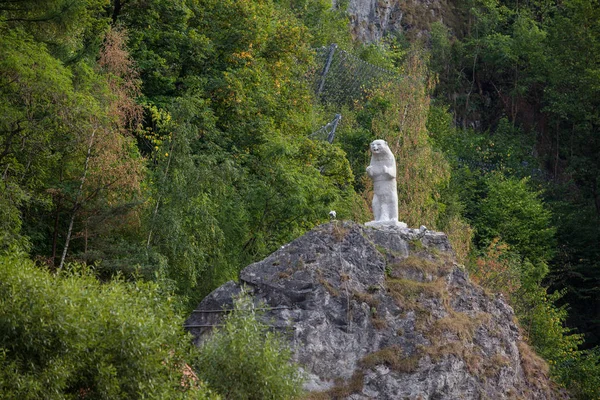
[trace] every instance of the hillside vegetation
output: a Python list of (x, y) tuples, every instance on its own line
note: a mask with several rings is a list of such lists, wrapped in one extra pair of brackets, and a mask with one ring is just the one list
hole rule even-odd
[[(600, 397), (599, 247), (600, 8), (596, 0), (514, 2), (460, 0), (453, 12), (463, 21), (451, 30), (438, 21), (421, 34), (391, 34), (378, 44), (353, 43), (345, 3), (315, 0), (0, 0), (0, 275), (0, 299), (6, 312), (0, 316), (0, 392), (10, 398), (135, 398), (154, 393), (159, 397), (217, 397), (203, 383), (188, 368), (205, 360), (187, 345), (180, 319), (217, 286), (236, 277), (241, 269), (328, 219), (329, 210), (336, 210), (338, 219), (369, 221), (371, 186), (363, 171), (368, 162), (368, 145), (374, 138), (385, 138), (396, 155), (401, 220), (447, 232), (458, 255), (476, 281), (511, 300), (528, 342), (548, 361), (555, 380), (580, 399)], [(315, 80), (324, 68), (314, 49), (332, 44), (391, 74), (391, 78), (364, 86), (356, 98), (325, 102), (315, 92)], [(342, 113), (333, 144), (308, 136)], [(278, 377), (269, 396), (280, 398), (298, 393), (297, 387), (279, 386)], [(272, 340), (274, 364), (288, 357), (279, 340)], [(214, 352), (226, 358), (226, 346)], [(227, 388), (214, 387), (227, 397)]]

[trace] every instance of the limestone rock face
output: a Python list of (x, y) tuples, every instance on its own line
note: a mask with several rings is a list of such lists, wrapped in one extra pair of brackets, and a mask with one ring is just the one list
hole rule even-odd
[(404, 13), (400, 7), (399, 1), (393, 0), (386, 0), (382, 2), (375, 0), (350, 0), (347, 11), (351, 18), (352, 30), (354, 38), (362, 42), (369, 43), (379, 41), (388, 31), (402, 31), (402, 19)]
[[(391, 227), (369, 228), (350, 222), (335, 222), (318, 227), (283, 247), (262, 261), (249, 266), (240, 274), (240, 284), (246, 285), (256, 301), (271, 309), (265, 314), (265, 322), (284, 333), (289, 339), (297, 361), (308, 375), (305, 388), (312, 393), (307, 398), (388, 399), (503, 399), (513, 398), (544, 399), (563, 398), (548, 379), (545, 363), (523, 342), (511, 308), (501, 297), (485, 293), (483, 289), (470, 282), (467, 273), (455, 263), (451, 247), (444, 233)], [(223, 313), (213, 312), (232, 305), (231, 296), (240, 292), (240, 285), (230, 281), (206, 297), (186, 323), (198, 344), (211, 329), (204, 326), (218, 324)]]
[(453, 28), (456, 18), (456, 10), (453, 0), (350, 0), (347, 11), (351, 18), (352, 30), (354, 38), (365, 43), (378, 42), (387, 32), (420, 31), (427, 30), (432, 22), (439, 21)]

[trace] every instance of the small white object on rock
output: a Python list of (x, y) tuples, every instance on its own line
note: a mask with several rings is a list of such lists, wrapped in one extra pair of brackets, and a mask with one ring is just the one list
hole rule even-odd
[(335, 210), (331, 210), (329, 213), (329, 216), (331, 220), (335, 220), (336, 218), (336, 212)]
[(421, 233), (425, 233), (427, 231), (427, 227), (423, 225), (421, 225), (419, 229), (419, 230)]

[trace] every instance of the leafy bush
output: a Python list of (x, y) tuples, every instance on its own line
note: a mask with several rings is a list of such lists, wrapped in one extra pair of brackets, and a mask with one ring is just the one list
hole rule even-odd
[(510, 251), (509, 246), (495, 238), (490, 244), (487, 249), (479, 251), (479, 254), (474, 261), (469, 264), (469, 269), (472, 279), (479, 284), (487, 288), (505, 295), (507, 299), (511, 299), (521, 287), (521, 264), (519, 255)]
[(302, 377), (296, 365), (291, 362), (291, 351), (281, 336), (269, 330), (269, 327), (259, 322), (260, 312), (255, 309), (251, 298), (243, 293), (234, 303), (234, 311), (225, 318), (223, 327), (207, 340), (202, 348), (198, 361), (195, 366), (200, 378), (206, 381), (210, 386), (229, 399), (289, 399), (299, 395), (301, 391)]
[(190, 349), (190, 341), (182, 329), (182, 320), (174, 313), (172, 301), (161, 293), (154, 283), (128, 283), (118, 280), (103, 284), (97, 281), (87, 269), (75, 265), (71, 271), (52, 275), (35, 267), (31, 261), (19, 256), (0, 256), (0, 385), (3, 398), (20, 399), (59, 399), (80, 398), (91, 399), (152, 398), (161, 399), (208, 398), (211, 394), (194, 380), (184, 380), (185, 363), (183, 358)]
[(551, 215), (539, 197), (539, 194), (531, 190), (527, 185), (527, 179), (506, 178), (501, 173), (492, 173), (486, 177), (487, 193), (478, 205), (478, 214), (474, 221), (480, 244), (486, 244), (498, 237), (511, 246), (512, 249), (528, 260), (528, 268), (523, 268), (523, 284), (539, 282), (547, 272), (546, 262), (553, 254), (554, 237), (555, 229), (551, 227), (550, 222)]
[(574, 398), (585, 400), (591, 400), (600, 398), (600, 349), (596, 346), (594, 349), (581, 351), (577, 353), (573, 358), (563, 361), (558, 367), (561, 380), (567, 387)]
[(555, 305), (567, 290), (555, 292), (549, 295), (544, 287), (538, 287), (526, 291), (522, 290), (514, 296), (513, 303), (516, 312), (528, 340), (533, 346), (538, 354), (549, 362), (554, 379), (568, 389), (573, 397), (579, 399), (598, 399), (600, 395), (600, 354), (597, 349), (591, 350), (579, 350), (578, 348), (583, 342), (583, 335), (576, 333), (566, 326), (567, 312), (566, 306), (559, 307)]

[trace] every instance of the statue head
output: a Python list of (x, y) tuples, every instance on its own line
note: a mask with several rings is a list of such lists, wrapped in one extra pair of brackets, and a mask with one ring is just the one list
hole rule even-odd
[(387, 159), (394, 158), (392, 153), (388, 146), (387, 141), (380, 139), (378, 139), (371, 142), (370, 147), (371, 152), (374, 159)]

